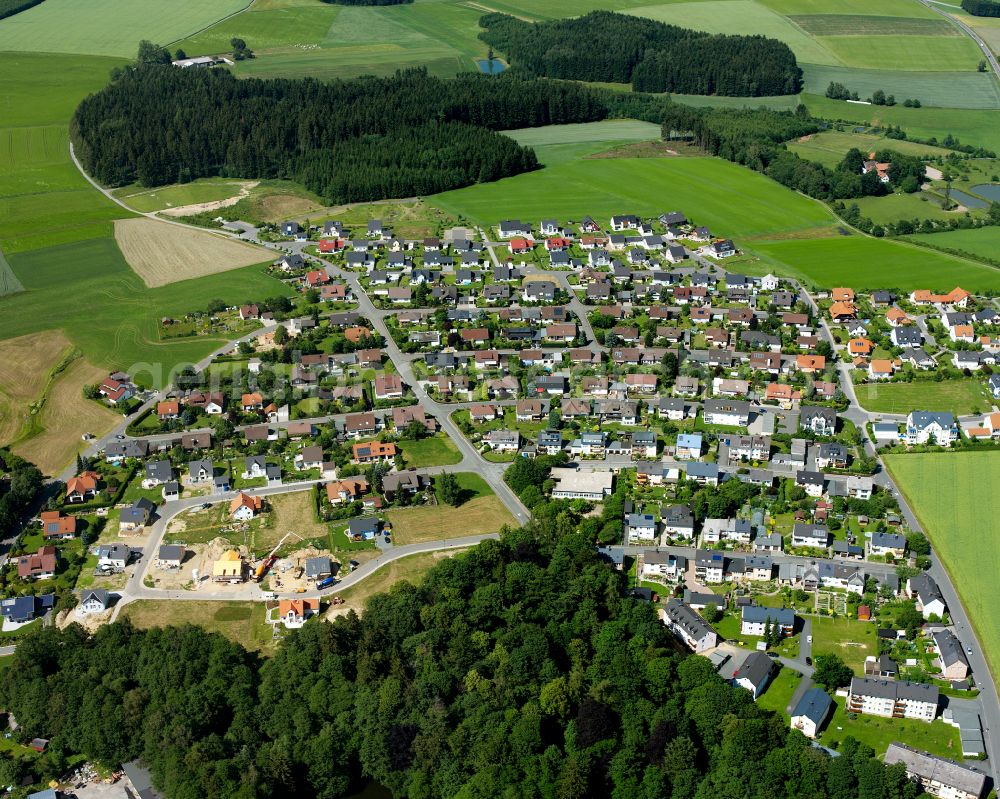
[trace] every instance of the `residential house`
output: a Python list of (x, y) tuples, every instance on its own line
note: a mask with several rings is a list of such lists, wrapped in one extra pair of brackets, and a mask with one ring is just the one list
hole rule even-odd
[(791, 714), (791, 728), (799, 730), (802, 734), (811, 739), (815, 739), (826, 722), (831, 715), (834, 708), (834, 703), (831, 697), (819, 687), (812, 687), (802, 695)]
[(602, 501), (611, 494), (613, 486), (613, 474), (609, 471), (589, 471), (568, 467), (556, 467), (551, 470), (550, 477), (557, 482), (551, 494), (553, 499), (585, 499), (591, 501)]
[(952, 630), (947, 628), (942, 628), (932, 633), (937, 659), (936, 664), (940, 670), (943, 679), (950, 681), (960, 681), (968, 679), (970, 667), (961, 643)]
[(358, 443), (352, 444), (352, 461), (357, 464), (365, 464), (394, 459), (397, 454), (397, 448), (395, 443), (389, 442), (369, 441), (371, 442)]
[(296, 629), (302, 627), (305, 622), (314, 615), (318, 614), (320, 609), (320, 598), (293, 598), (291, 599), (283, 599), (279, 600), (278, 617), (283, 625), (289, 629)]
[(98, 563), (97, 566), (99, 570), (120, 572), (125, 569), (131, 558), (132, 553), (130, 547), (120, 543), (99, 545), (97, 552)]
[(750, 402), (726, 399), (708, 399), (704, 401), (703, 410), (704, 422), (708, 424), (734, 426), (745, 426), (749, 423), (750, 409)]
[(700, 653), (716, 647), (719, 641), (719, 637), (715, 630), (699, 615), (689, 606), (676, 599), (671, 599), (664, 609), (660, 611), (663, 622), (686, 646), (696, 653)]
[(741, 687), (749, 690), (755, 701), (765, 691), (777, 669), (775, 663), (763, 652), (754, 651), (747, 656), (741, 665), (733, 674), (732, 682), (734, 686)]
[(881, 680), (854, 676), (851, 681), (846, 707), (849, 712), (891, 718), (908, 718), (921, 720), (929, 723), (936, 717), (939, 701), (939, 689), (935, 686), (926, 684), (892, 680)]
[(927, 574), (922, 572), (906, 580), (906, 595), (914, 599), (916, 608), (921, 612), (925, 619), (929, 619), (933, 616), (940, 618), (944, 616), (946, 609), (946, 604), (940, 589), (935, 581)]
[(59, 510), (54, 511), (43, 511), (39, 515), (42, 525), (43, 539), (47, 541), (54, 540), (69, 540), (75, 537), (77, 529), (77, 517), (63, 515)]
[(947, 447), (959, 438), (958, 428), (953, 415), (946, 412), (914, 411), (907, 416), (906, 428), (904, 440), (908, 445), (917, 445), (931, 443)]
[(661, 507), (662, 545), (666, 545), (668, 539), (680, 539), (691, 540), (694, 536), (694, 519), (691, 509), (686, 505), (679, 504)]
[(824, 548), (828, 546), (829, 540), (829, 529), (823, 525), (811, 524), (802, 522), (798, 522), (793, 525), (792, 540), (792, 546), (797, 547), (807, 547)]
[(795, 621), (795, 613), (793, 609), (783, 608), (772, 608), (754, 605), (743, 606), (741, 613), (741, 634), (746, 636), (763, 637), (768, 626), (779, 631), (781, 636), (789, 636), (794, 633)]
[(904, 536), (899, 534), (883, 532), (873, 532), (867, 544), (867, 550), (869, 555), (881, 556), (890, 556), (896, 559), (900, 559), (905, 556), (906, 546), (906, 540)]
[(981, 799), (986, 795), (988, 778), (983, 772), (949, 759), (942, 758), (897, 742), (891, 742), (887, 749), (883, 760), (886, 765), (902, 764), (908, 777), (918, 783), (927, 794), (945, 799)]
[(104, 612), (110, 605), (111, 601), (111, 597), (108, 591), (102, 588), (94, 588), (85, 590), (80, 593), (77, 609), (80, 614), (89, 615)]
[(44, 545), (35, 553), (22, 555), (17, 558), (17, 569), (18, 577), (24, 580), (42, 580), (54, 578), (57, 567), (57, 551), (54, 545)]
[(122, 509), (119, 518), (119, 530), (122, 532), (129, 532), (141, 529), (148, 524), (155, 510), (155, 505), (149, 500), (143, 497), (141, 497), (134, 502), (132, 506)]
[(80, 475), (69, 478), (66, 482), (65, 490), (66, 494), (66, 501), (70, 503), (81, 503), (93, 498), (96, 496), (100, 477), (97, 472), (89, 471), (84, 471)]
[(261, 497), (240, 492), (230, 503), (229, 508), (229, 516), (233, 519), (239, 521), (248, 521), (254, 518), (263, 508), (263, 501)]
[(630, 513), (625, 517), (625, 532), (628, 543), (633, 544), (650, 543), (656, 540), (657, 534), (657, 519), (651, 514)]

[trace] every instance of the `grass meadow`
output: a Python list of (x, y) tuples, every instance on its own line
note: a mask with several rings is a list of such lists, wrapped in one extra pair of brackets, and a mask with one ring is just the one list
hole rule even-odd
[(443, 504), (406, 508), (394, 508), (387, 511), (384, 516), (392, 526), (391, 534), (394, 542), (401, 545), (499, 532), (503, 525), (518, 526), (515, 519), (484, 480), (477, 474), (461, 472), (455, 474), (464, 499), (461, 505), (454, 507)]
[[(802, 95), (803, 101), (813, 115), (828, 119), (837, 119), (869, 125), (898, 125), (911, 136), (925, 139), (936, 138), (941, 141), (948, 132), (958, 138), (962, 143), (982, 146), (1000, 153), (1000, 127), (996, 123), (996, 111), (983, 109), (943, 108), (933, 107), (907, 108), (901, 105), (891, 107), (864, 105), (829, 99), (817, 94)], [(922, 94), (919, 99), (925, 101)]]
[(111, 236), (10, 255), (9, 261), (26, 290), (0, 299), (0, 339), (60, 327), (95, 366), (125, 368), (148, 362), (153, 367), (139, 378), (156, 386), (164, 385), (171, 368), (181, 363), (198, 360), (225, 342), (207, 337), (161, 342), (158, 334), (160, 318), (202, 308), (216, 296), (232, 304), (287, 293), (283, 285), (254, 266), (149, 290), (126, 263)]
[(884, 459), (887, 466), (931, 540), (937, 555), (944, 564), (976, 630), (995, 679), (1000, 676), (1000, 619), (995, 612), (995, 576), (1000, 568), (1000, 459), (992, 452), (896, 454)]
[(964, 380), (924, 381), (909, 383), (859, 384), (855, 389), (860, 404), (867, 410), (878, 413), (907, 414), (912, 410), (949, 411), (957, 415), (963, 415), (988, 410), (992, 403), (982, 383), (974, 378)]
[(904, 140), (894, 140), (878, 135), (827, 130), (787, 144), (789, 150), (803, 157), (823, 164), (834, 169), (842, 160), (847, 151), (852, 148), (857, 148), (864, 152), (891, 149), (904, 154), (922, 157), (946, 157), (952, 152), (944, 148), (921, 144)]
[(842, 285), (857, 288), (882, 288), (891, 287), (908, 290), (918, 288), (950, 290), (957, 284), (971, 291), (996, 288), (998, 282), (997, 271), (990, 267), (947, 254), (912, 246), (900, 241), (854, 236), (809, 240), (793, 240), (752, 243), (751, 248), (774, 268), (818, 286)]
[[(917, 98), (925, 106), (973, 109), (997, 109), (1000, 105), (1000, 86), (991, 74), (968, 69), (961, 71), (927, 71), (892, 69), (866, 69), (810, 64), (803, 64), (804, 92), (823, 96), (830, 82), (838, 82), (857, 92), (862, 99), (869, 97), (875, 90), (880, 89), (894, 96), (899, 104), (907, 98)], [(927, 62), (922, 69), (933, 66)]]
[[(975, 256), (997, 259), (1000, 255), (1000, 229), (990, 227), (974, 230), (966, 230), (950, 231), (938, 234), (919, 234), (907, 237), (911, 240), (930, 247), (957, 252), (963, 252)], [(1000, 284), (1000, 273), (997, 273), (997, 283)]]
[(715, 233), (739, 238), (768, 233), (798, 231), (833, 225), (836, 220), (823, 205), (787, 189), (761, 175), (714, 157), (676, 158), (668, 157), (649, 159), (589, 159), (569, 161), (535, 172), (435, 195), (428, 200), (449, 213), (488, 226), (503, 218), (539, 218), (552, 215), (561, 219), (578, 219), (587, 214), (603, 220), (618, 212), (652, 215), (679, 208), (698, 223), (709, 226)]
[(149, 39), (165, 45), (190, 35), (227, 15), (235, 13), (248, 5), (247, 0), (175, 0), (165, 3), (154, 0), (88, 0), (84, 3), (73, 0), (48, 0), (43, 3), (0, 22), (0, 51), (17, 51), (35, 53), (66, 53), (134, 57), (139, 40)]

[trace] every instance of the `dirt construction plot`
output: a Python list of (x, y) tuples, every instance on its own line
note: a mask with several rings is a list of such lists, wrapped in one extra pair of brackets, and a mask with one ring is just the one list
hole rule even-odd
[(151, 288), (265, 262), (269, 259), (268, 251), (221, 236), (147, 218), (134, 218), (114, 221), (115, 238), (126, 260), (139, 277)]
[(48, 373), (73, 346), (61, 331), (45, 331), (0, 342), (0, 444), (5, 444), (15, 439), (28, 420), (30, 404), (40, 397), (47, 381)]
[(84, 447), (83, 434), (88, 432), (100, 437), (111, 429), (122, 417), (96, 402), (85, 399), (82, 393), (84, 386), (99, 382), (108, 372), (79, 357), (53, 378), (40, 411), (36, 414), (31, 436), (14, 446), (14, 452), (35, 463), (44, 474), (56, 474), (72, 461), (77, 452)]

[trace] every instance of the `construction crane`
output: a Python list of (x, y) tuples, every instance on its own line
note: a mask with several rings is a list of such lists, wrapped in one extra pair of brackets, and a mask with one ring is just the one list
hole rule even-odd
[(296, 535), (301, 541), (301, 536), (297, 536), (295, 533), (289, 532), (283, 536), (271, 551), (260, 563), (257, 567), (254, 574), (254, 580), (259, 583), (277, 559), (276, 553), (289, 536)]

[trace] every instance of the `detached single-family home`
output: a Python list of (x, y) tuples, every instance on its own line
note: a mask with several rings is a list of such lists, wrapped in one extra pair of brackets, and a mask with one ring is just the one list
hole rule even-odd
[(320, 598), (294, 598), (292, 599), (283, 599), (279, 601), (278, 617), (285, 628), (294, 629), (301, 628), (307, 620), (320, 611)]
[(738, 669), (733, 674), (732, 682), (734, 686), (741, 687), (749, 690), (755, 701), (766, 690), (776, 670), (776, 666), (773, 660), (764, 652), (754, 651), (749, 654)]
[(959, 436), (958, 429), (953, 414), (945, 412), (913, 411), (907, 417), (905, 437), (905, 443), (912, 445), (931, 443), (946, 447), (957, 441)]
[(805, 692), (793, 710), (791, 717), (791, 728), (799, 730), (808, 738), (815, 739), (830, 716), (834, 706), (832, 698), (820, 688), (814, 687)]
[(906, 580), (906, 592), (908, 596), (914, 599), (916, 608), (923, 614), (924, 618), (928, 620), (931, 616), (942, 617), (946, 611), (946, 605), (942, 594), (936, 582), (927, 574), (922, 572)]
[(676, 599), (671, 599), (660, 613), (664, 624), (687, 646), (697, 654), (718, 646), (719, 637), (715, 630), (694, 609)]

